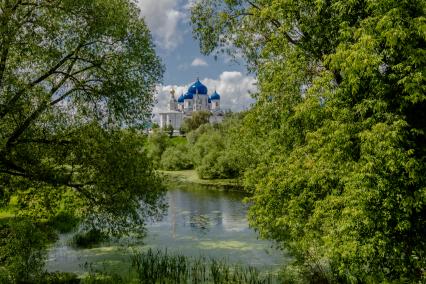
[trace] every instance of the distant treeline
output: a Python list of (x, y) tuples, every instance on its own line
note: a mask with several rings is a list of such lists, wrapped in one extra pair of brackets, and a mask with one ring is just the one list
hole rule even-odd
[(239, 113), (233, 114), (229, 113), (225, 118), (223, 123), (217, 124), (209, 124), (208, 120), (203, 123), (195, 124), (195, 129), (189, 131), (182, 137), (170, 137), (168, 131), (162, 131), (157, 129), (148, 137), (148, 156), (152, 158), (157, 168), (165, 170), (177, 170), (196, 169), (197, 173), (200, 178), (207, 179), (240, 178), (248, 165), (247, 160), (243, 156), (238, 144), (238, 130), (241, 126), (244, 113)]

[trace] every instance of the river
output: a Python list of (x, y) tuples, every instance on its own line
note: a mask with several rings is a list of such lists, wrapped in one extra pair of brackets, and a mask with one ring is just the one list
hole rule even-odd
[(166, 197), (169, 204), (166, 214), (161, 221), (151, 222), (147, 225), (148, 233), (143, 242), (136, 242), (125, 245), (120, 242), (110, 242), (91, 249), (75, 249), (68, 244), (73, 234), (61, 235), (58, 241), (53, 245), (49, 251), (47, 266), (48, 271), (61, 271), (81, 273), (87, 271), (89, 267), (122, 273), (125, 268), (129, 266), (129, 256), (134, 249), (146, 249), (150, 248), (165, 250), (171, 253), (181, 253), (188, 256), (201, 256), (224, 259), (230, 263), (235, 263), (254, 266), (262, 270), (276, 271), (290, 258), (274, 247), (272, 242), (258, 239), (257, 233), (248, 226), (247, 213), (248, 206), (242, 202), (244, 194), (239, 192), (216, 189), (209, 189), (204, 186), (189, 185), (174, 187), (169, 190)]

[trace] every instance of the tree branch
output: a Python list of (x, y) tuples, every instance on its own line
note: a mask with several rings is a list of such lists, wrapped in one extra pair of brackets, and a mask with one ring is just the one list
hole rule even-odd
[[(6, 143), (6, 149), (10, 149), (15, 142), (24, 132), (28, 128), (32, 122), (40, 116), (43, 111), (47, 109), (47, 107), (52, 106), (58, 102), (62, 100), (71, 93), (74, 89), (70, 90), (72, 91), (67, 92), (56, 100), (50, 103), (46, 101), (39, 106), (30, 116), (26, 118), (22, 124), (13, 132), (9, 138)], [(56, 92), (66, 81), (70, 75), (66, 75), (52, 90), (51, 89), (50, 96), (53, 96)], [(68, 68), (67, 73), (70, 73), (74, 65), (76, 60), (74, 60)]]
[[(14, 171), (8, 169), (4, 169), (0, 168), (0, 173), (2, 173), (14, 176), (21, 177), (29, 179), (47, 184), (54, 186), (64, 186), (74, 188), (76, 191), (95, 204), (97, 204), (97, 200), (88, 191), (83, 188), (87, 186), (93, 185), (93, 182), (83, 183), (85, 184), (74, 183), (71, 181), (73, 172), (67, 177), (65, 182), (61, 182), (60, 180), (53, 178), (48, 178), (47, 179), (45, 175), (41, 176), (36, 174), (29, 174), (26, 170), (15, 165), (9, 160), (2, 159), (1, 155), (0, 158), (3, 162), (7, 162), (8, 168), (12, 163)], [(17, 168), (20, 170), (16, 171), (16, 169)]]
[(16, 141), (16, 144), (39, 144), (58, 145), (68, 145), (72, 143), (73, 142), (69, 140), (65, 140), (39, 139), (20, 139)]
[[(268, 17), (271, 22), (277, 29), (281, 28), (282, 25), (278, 20), (271, 17)], [(286, 37), (287, 41), (289, 41), (291, 44), (296, 45), (299, 43), (291, 37), (287, 32), (284, 32), (284, 36)], [(261, 7), (257, 5), (253, 2), (249, 0), (246, 1), (254, 8), (258, 10), (261, 10)]]
[(261, 10), (260, 6), (259, 6), (255, 4), (253, 4), (255, 3), (249, 0), (246, 1), (252, 6), (252, 7), (258, 9), (256, 10)]
[[(0, 59), (0, 95), (2, 94), (4, 77), (4, 73), (6, 68), (8, 53), (9, 55), (10, 45), (10, 39), (11, 35), (8, 33), (10, 32), (7, 26), (8, 26), (11, 15), (15, 12), (17, 8), (22, 1), (23, 0), (18, 0), (15, 5), (14, 5), (10, 11), (10, 15), (1, 18), (1, 25), (2, 29), (6, 30), (2, 33), (2, 49)], [(3, 13), (3, 15), (7, 13), (5, 10)]]
[(26, 177), (26, 175), (21, 173), (12, 171), (5, 169), (0, 169), (0, 173), (2, 173), (10, 175), (22, 177)]
[(24, 93), (46, 79), (52, 75), (62, 66), (69, 60), (71, 59), (74, 54), (78, 53), (78, 52), (84, 44), (79, 44), (75, 50), (67, 55), (63, 58), (54, 66), (38, 78), (29, 84), (24, 88), (23, 88), (10, 99), (7, 103), (2, 106), (0, 106), (0, 119), (4, 118), (4, 117), (12, 108), (12, 107), (19, 99)]

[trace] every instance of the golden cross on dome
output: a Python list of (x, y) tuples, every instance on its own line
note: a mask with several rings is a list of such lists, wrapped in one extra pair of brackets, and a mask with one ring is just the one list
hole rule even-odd
[(171, 98), (175, 99), (175, 90), (172, 88), (170, 92), (171, 96)]

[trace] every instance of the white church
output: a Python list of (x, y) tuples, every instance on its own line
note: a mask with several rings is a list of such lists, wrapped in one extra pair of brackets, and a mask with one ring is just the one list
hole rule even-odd
[(223, 113), (220, 107), (220, 96), (216, 91), (209, 96), (207, 87), (198, 80), (190, 86), (186, 94), (183, 94), (176, 100), (174, 89), (170, 92), (169, 109), (168, 111), (159, 113), (160, 121), (160, 128), (165, 128), (171, 125), (175, 131), (179, 130), (185, 118), (190, 118), (193, 112), (202, 111), (207, 111), (211, 113), (210, 119), (210, 123), (218, 123), (223, 121)]

